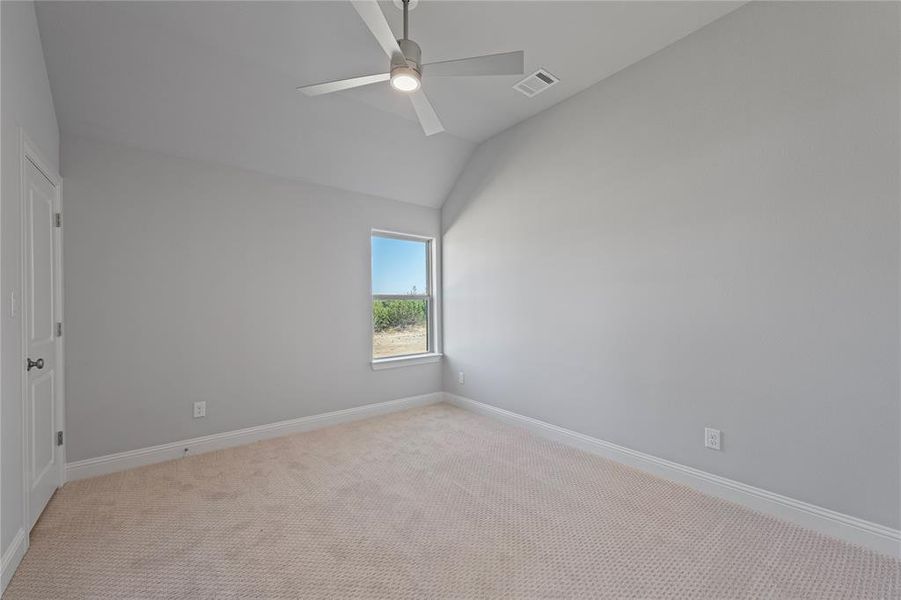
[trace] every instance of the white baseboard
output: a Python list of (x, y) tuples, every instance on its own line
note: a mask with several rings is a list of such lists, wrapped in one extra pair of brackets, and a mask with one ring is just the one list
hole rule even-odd
[(28, 547), (28, 535), (24, 528), (20, 528), (8, 548), (4, 551), (0, 560), (0, 595), (5, 590), (7, 586), (25, 554)]
[[(70, 481), (106, 474), (182, 457), (186, 447), (191, 455), (246, 444), (256, 441), (329, 426), (439, 402), (443, 400), (459, 407), (522, 427), (548, 438), (640, 469), (660, 477), (679, 482), (705, 493), (737, 503), (759, 512), (780, 518), (817, 532), (867, 547), (882, 553), (901, 558), (901, 531), (676, 463), (450, 393), (436, 392), (427, 394), (206, 436), (68, 463), (66, 467), (66, 479)], [(3, 557), (3, 588), (27, 548), (27, 536), (22, 529)]]
[(443, 401), (443, 392), (434, 393), (405, 398), (268, 424), (232, 431), (215, 434), (67, 463), (66, 468), (66, 481), (72, 481), (106, 474), (183, 457), (187, 454), (192, 455), (247, 444), (257, 441), (330, 426)]
[(445, 392), (446, 401), (461, 408), (519, 426), (545, 437), (645, 471), (657, 476), (684, 484), (704, 493), (737, 503), (759, 512), (783, 519), (806, 528), (892, 556), (901, 558), (901, 531), (844, 514), (666, 460), (483, 403)]

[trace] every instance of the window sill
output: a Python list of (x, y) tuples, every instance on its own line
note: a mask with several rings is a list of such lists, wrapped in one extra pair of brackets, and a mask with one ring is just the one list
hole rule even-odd
[(440, 361), (443, 355), (440, 353), (431, 353), (427, 354), (423, 354), (390, 358), (374, 359), (370, 362), (373, 370), (378, 370), (424, 364), (435, 363)]

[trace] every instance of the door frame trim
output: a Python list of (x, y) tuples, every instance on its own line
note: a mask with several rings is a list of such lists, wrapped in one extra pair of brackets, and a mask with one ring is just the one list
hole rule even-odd
[[(19, 375), (21, 398), (22, 475), (23, 528), (29, 533), (33, 524), (30, 503), (30, 465), (28, 443), (30, 439), (27, 414), (28, 398), (27, 376), (24, 366), (27, 356), (27, 337), (25, 313), (26, 249), (26, 205), (27, 201), (26, 174), (27, 163), (31, 162), (55, 187), (54, 211), (62, 213), (62, 178), (46, 159), (21, 125), (19, 131), (19, 184), (20, 190), (19, 207), (20, 215), (19, 272), (18, 285), (19, 291), (20, 368)], [(57, 356), (54, 383), (57, 401), (55, 406), (60, 430), (65, 431), (65, 368), (64, 345), (61, 337), (56, 336), (55, 345)], [(54, 254), (55, 268), (55, 321), (63, 322), (63, 289), (62, 228), (53, 227), (56, 246)], [(59, 446), (58, 482), (60, 487), (65, 483), (66, 445)], [(26, 535), (26, 551), (28, 543)]]

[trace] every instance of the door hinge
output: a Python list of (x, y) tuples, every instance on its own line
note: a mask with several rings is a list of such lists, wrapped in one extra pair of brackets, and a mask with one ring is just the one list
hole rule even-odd
[(56, 442), (57, 446), (61, 446), (63, 445), (64, 435), (63, 431), (58, 431), (56, 435)]
[(57, 322), (56, 325), (56, 335), (57, 337), (61, 337), (63, 332), (63, 327), (62, 322)]
[(61, 213), (57, 212), (56, 214), (55, 212), (55, 227), (59, 227), (58, 228), (62, 226), (62, 217)]

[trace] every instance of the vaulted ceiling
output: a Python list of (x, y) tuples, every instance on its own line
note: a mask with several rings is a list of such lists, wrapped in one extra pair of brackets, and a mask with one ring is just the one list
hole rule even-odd
[[(527, 74), (543, 66), (562, 81), (531, 100), (511, 88), (521, 77), (424, 78), (424, 87), (448, 131), (424, 137), (407, 98), (391, 91), (385, 83), (320, 97), (307, 97), (294, 91), (300, 85), (386, 70), (386, 57), (349, 3), (341, 1), (309, 2), (38, 2), (38, 17), (56, 109), (63, 134), (84, 136), (430, 206), (440, 206), (477, 143), (642, 59), (740, 6), (742, 2), (682, 2), (454, 1), (422, 0), (411, 14), (411, 38), (421, 44), (424, 62), (524, 49)], [(396, 34), (402, 32), (400, 12), (391, 1), (380, 3)]]

